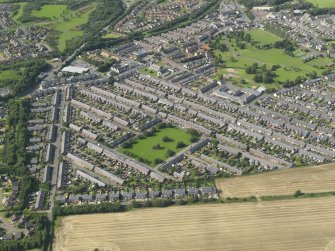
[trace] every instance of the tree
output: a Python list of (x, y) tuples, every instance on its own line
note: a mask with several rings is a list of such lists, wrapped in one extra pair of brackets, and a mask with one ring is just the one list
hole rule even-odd
[(165, 136), (162, 138), (163, 143), (164, 142), (173, 142), (173, 139), (169, 138), (171, 137)]
[(157, 159), (154, 159), (154, 164), (157, 165), (163, 162), (164, 161), (159, 158), (155, 158)]
[(171, 157), (175, 155), (175, 152), (169, 149), (167, 151), (167, 157)]
[(179, 141), (176, 146), (177, 149), (185, 147), (186, 145), (183, 141)]

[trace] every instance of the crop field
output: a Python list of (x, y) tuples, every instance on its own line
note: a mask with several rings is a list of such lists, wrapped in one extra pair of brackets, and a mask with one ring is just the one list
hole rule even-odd
[(331, 0), (307, 0), (307, 2), (309, 2), (320, 8), (331, 8), (335, 7), (335, 1)]
[(35, 9), (32, 13), (33, 16), (51, 19), (54, 20), (60, 18), (60, 17), (68, 14), (69, 12), (66, 5), (43, 5), (40, 10), (36, 11)]
[[(191, 135), (184, 130), (179, 128), (165, 128), (159, 130), (154, 136), (148, 137), (144, 139), (138, 139), (136, 143), (129, 149), (119, 148), (119, 151), (123, 153), (127, 150), (131, 153), (148, 161), (151, 162), (151, 165), (154, 165), (154, 160), (158, 158), (164, 160), (168, 158), (166, 155), (168, 150), (171, 150), (177, 153), (179, 151), (186, 147), (186, 146), (191, 144)], [(186, 145), (183, 147), (177, 149), (176, 144), (181, 141)], [(162, 139), (167, 136), (172, 140), (169, 142), (164, 142)], [(153, 149), (153, 147), (158, 144), (160, 145), (160, 149)]]
[(221, 192), (221, 197), (240, 197), (238, 198), (256, 196), (279, 195), (293, 195), (298, 189), (305, 193), (314, 193), (335, 191), (335, 163), (330, 164), (315, 166), (300, 168), (294, 168), (283, 170), (248, 176), (244, 176), (225, 179), (216, 179), (216, 186)]
[(64, 217), (61, 222), (61, 226), (56, 230), (53, 251), (91, 251), (95, 248), (111, 251), (139, 251), (156, 250), (167, 251), (174, 250), (183, 251), (240, 250), (256, 251), (269, 250), (293, 250), (297, 251), (314, 250), (335, 250), (335, 197), (330, 197), (320, 198), (252, 203), (218, 204), (206, 205), (178, 206), (161, 209), (157, 208), (136, 210), (124, 213), (99, 214), (91, 215), (83, 215)]

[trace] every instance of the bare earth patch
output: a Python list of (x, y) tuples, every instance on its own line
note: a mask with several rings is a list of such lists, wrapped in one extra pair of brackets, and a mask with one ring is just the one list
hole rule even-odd
[(282, 250), (333, 250), (335, 238), (335, 197), (325, 197), (323, 198), (303, 199), (254, 203), (226, 204), (179, 206), (161, 209), (157, 208), (151, 209), (136, 210), (124, 213), (118, 213), (87, 215), (83, 215), (64, 217), (62, 222), (63, 226), (57, 229), (53, 250), (58, 251), (91, 251), (95, 248), (100, 248), (104, 250), (137, 251), (159, 250), (164, 251), (179, 250), (177, 251), (218, 250)]

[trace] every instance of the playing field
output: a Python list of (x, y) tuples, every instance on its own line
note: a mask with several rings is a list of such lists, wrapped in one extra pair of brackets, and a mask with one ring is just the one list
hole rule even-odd
[(308, 167), (287, 169), (287, 170), (274, 171), (262, 174), (224, 179), (216, 179), (216, 187), (221, 191), (221, 197), (245, 197), (254, 196), (277, 195), (293, 195), (298, 189), (305, 193), (314, 193), (335, 191), (335, 164), (328, 164), (326, 165)]
[(320, 8), (330, 8), (335, 7), (335, 1), (333, 0), (307, 0), (307, 2), (309, 2)]
[(166, 251), (176, 250), (181, 251), (197, 251), (201, 250), (208, 251), (227, 250), (232, 251), (293, 250), (297, 251), (316, 250), (335, 250), (335, 197), (326, 197), (324, 198), (302, 199), (293, 200), (251, 203), (199, 205), (171, 207), (162, 209), (148, 209), (136, 210), (124, 213), (101, 214), (66, 217), (62, 219), (62, 226), (56, 230), (53, 251), (91, 251), (96, 247), (100, 250), (141, 251), (155, 250)]
[[(127, 150), (131, 153), (148, 161), (151, 162), (150, 166), (155, 166), (154, 160), (158, 158), (164, 160), (168, 158), (167, 153), (168, 150), (172, 150), (176, 153), (186, 147), (186, 146), (191, 144), (191, 135), (184, 130), (179, 128), (164, 128), (159, 130), (154, 136), (148, 137), (144, 139), (138, 139), (136, 144), (135, 144), (129, 149), (119, 148), (119, 151), (123, 153)], [(181, 141), (185, 144), (185, 147), (177, 149), (176, 144)], [(172, 140), (169, 142), (165, 142), (161, 139), (166, 136)], [(158, 144), (162, 147), (159, 149), (153, 149), (153, 147)]]

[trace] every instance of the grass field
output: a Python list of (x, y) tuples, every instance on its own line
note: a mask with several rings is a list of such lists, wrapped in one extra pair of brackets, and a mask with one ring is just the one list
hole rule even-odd
[(274, 43), (283, 39), (269, 32), (263, 30), (257, 29), (253, 29), (246, 33), (249, 33), (254, 41), (258, 44), (261, 45), (272, 43)]
[(21, 23), (17, 20), (23, 15), (23, 10), (26, 4), (27, 6), (28, 2), (22, 2), (17, 4), (21, 5), (20, 6), (20, 8), (18, 12), (13, 18), (14, 19), (16, 23)]
[(32, 11), (31, 15), (38, 17), (47, 18), (53, 20), (55, 20), (61, 18), (61, 16), (63, 16), (67, 15), (70, 11), (68, 10), (66, 5), (43, 5), (40, 10), (36, 11), (37, 10)]
[(19, 76), (16, 71), (12, 70), (7, 70), (3, 71), (0, 71), (0, 80), (15, 79), (19, 79)]
[(221, 197), (246, 197), (255, 196), (278, 195), (291, 195), (295, 193), (295, 191), (300, 190), (305, 193), (314, 193), (335, 191), (335, 163), (323, 165), (300, 168), (295, 168), (248, 176), (237, 177), (225, 179), (216, 179), (216, 186), (221, 192)]
[[(136, 144), (135, 144), (129, 149), (119, 148), (119, 151), (123, 153), (127, 150), (135, 155), (151, 162), (151, 165), (154, 166), (154, 160), (157, 158), (164, 160), (168, 158), (166, 155), (168, 150), (171, 150), (177, 153), (179, 151), (183, 149), (183, 148), (176, 149), (176, 145), (180, 140), (186, 145), (190, 145), (192, 136), (182, 129), (178, 128), (165, 128), (159, 130), (154, 136), (143, 139), (138, 139)], [(162, 139), (165, 135), (166, 136), (173, 140), (170, 142), (163, 142)], [(158, 144), (162, 147), (159, 149), (153, 149), (153, 146)]]
[(150, 69), (149, 67), (145, 67), (138, 70), (141, 72), (141, 73), (149, 75), (153, 77), (157, 77), (158, 76), (158, 72), (155, 71)]
[(302, 199), (283, 201), (252, 203), (218, 204), (206, 205), (179, 206), (161, 209), (157, 208), (136, 210), (124, 213), (101, 214), (64, 217), (61, 227), (56, 230), (53, 251), (72, 251), (76, 250), (91, 251), (95, 248), (101, 250), (116, 251), (141, 251), (154, 250), (167, 251), (176, 250), (180, 251), (221, 250), (237, 251), (244, 250), (252, 251), (287, 250), (303, 251), (310, 250), (335, 250), (335, 197)]
[(306, 1), (311, 3), (320, 8), (334, 8), (335, 6), (335, 1), (333, 0), (306, 0)]
[(84, 24), (88, 21), (89, 16), (95, 8), (96, 4), (92, 4), (87, 7), (81, 11), (77, 12), (76, 15), (72, 16), (68, 19), (61, 22), (56, 25), (56, 30), (60, 31), (61, 33), (59, 40), (58, 47), (59, 51), (64, 51), (66, 47), (66, 42), (74, 38), (79, 37), (83, 35), (83, 31), (81, 31), (78, 27)]
[(123, 34), (115, 32), (111, 32), (103, 36), (103, 38), (115, 38), (113, 39), (119, 38), (123, 36)]

